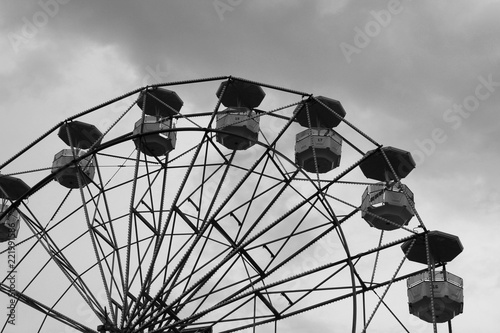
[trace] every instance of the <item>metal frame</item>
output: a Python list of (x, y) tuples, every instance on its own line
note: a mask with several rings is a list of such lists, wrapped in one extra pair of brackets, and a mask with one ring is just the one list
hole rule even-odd
[[(95, 160), (96, 174), (91, 184), (67, 192), (62, 200), (50, 208), (50, 219), (41, 216), (25, 200), (51, 188), (55, 174), (46, 175), (22, 198), (10, 204), (10, 209), (18, 209), (31, 235), (17, 241), (24, 253), (14, 269), (21, 267), (41, 248), (47, 254), (39, 272), (55, 269), (66, 278), (66, 288), (56, 300), (48, 303), (30, 296), (31, 286), (41, 279), (36, 272), (27, 286), (13, 293), (17, 300), (46, 315), (39, 327), (41, 332), (49, 317), (82, 332), (98, 332), (61, 312), (59, 305), (75, 291), (102, 324), (99, 331), (120, 332), (180, 332), (198, 327), (225, 332), (254, 327), (297, 315), (325, 305), (348, 299), (352, 302), (352, 331), (359, 329), (358, 311), (363, 314), (362, 324), (365, 331), (380, 304), (389, 309), (383, 298), (391, 285), (423, 270), (409, 273), (400, 270), (405, 258), (402, 251), (393, 271), (377, 282), (374, 278), (380, 254), (419, 235), (413, 230), (402, 230), (404, 236), (383, 244), (382, 233), (372, 249), (351, 253), (349, 232), (344, 232), (344, 224), (360, 210), (360, 202), (346, 205), (347, 213), (339, 214), (334, 203), (348, 203), (333, 193), (367, 156), (346, 137), (341, 137), (358, 157), (356, 162), (327, 178), (306, 173), (295, 165), (293, 154), (289, 156), (277, 148), (295, 122), (292, 108), (305, 97), (315, 98), (310, 94), (229, 76), (154, 85), (138, 89), (83, 112), (60, 123), (1, 165), (1, 171), (18, 158), (30, 153), (64, 123), (83, 118), (125, 98), (158, 87), (185, 86), (224, 80), (241, 80), (295, 96), (295, 102), (270, 111), (255, 110), (255, 117), (273, 117), (283, 123), (281, 129), (270, 139), (263, 135), (249, 150), (256, 149), (250, 164), (241, 163), (240, 158), (246, 151), (228, 151), (216, 143), (215, 136), (225, 130), (214, 128), (223, 93), (211, 112), (177, 114), (178, 127), (147, 133), (134, 134), (130, 132), (95, 145), (59, 170), (69, 167), (90, 156)], [(200, 139), (181, 151), (176, 150), (163, 157), (148, 157), (139, 151), (123, 153), (135, 138), (172, 131), (197, 134)], [(329, 235), (333, 235), (342, 249), (342, 259), (333, 256), (332, 261), (279, 279), (274, 277)], [(86, 227), (63, 242), (58, 231), (77, 221)], [(92, 263), (86, 266), (78, 262), (74, 249), (84, 243)], [(372, 145), (382, 147), (349, 122), (341, 121)], [(369, 319), (366, 299), (369, 295), (375, 297), (377, 305)], [(294, 206), (285, 209), (283, 196), (295, 197)], [(95, 289), (97, 279), (104, 291), (105, 301), (99, 298)], [(0, 291), (8, 295), (13, 294), (2, 278)], [(132, 104), (103, 136), (128, 114)], [(365, 271), (367, 257), (374, 266), (367, 275)], [(47, 169), (39, 169), (11, 174), (36, 173)], [(321, 217), (318, 223), (311, 222), (310, 216)], [(130, 197), (128, 205), (123, 202), (123, 193)], [(375, 291), (386, 286), (382, 297)], [(298, 281), (303, 287), (289, 288)], [(277, 114), (282, 110), (288, 110), (288, 115)], [(202, 125), (197, 120), (202, 118), (208, 121)], [(289, 232), (282, 235), (280, 227)], [(392, 313), (403, 328), (404, 324)], [(245, 273), (238, 277), (235, 271)], [(426, 230), (420, 219), (419, 226)]]

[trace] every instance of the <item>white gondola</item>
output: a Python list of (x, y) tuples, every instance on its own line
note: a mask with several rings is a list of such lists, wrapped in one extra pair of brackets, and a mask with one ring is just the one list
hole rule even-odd
[[(92, 182), (95, 172), (95, 168), (93, 158), (91, 155), (83, 158), (78, 162), (72, 162), (74, 161), (87, 153), (87, 151), (79, 148), (75, 148), (73, 149), (64, 149), (55, 155), (52, 167), (52, 173), (55, 174), (55, 180), (65, 187), (73, 189), (85, 186)], [(69, 164), (69, 166), (65, 166)]]
[(323, 128), (312, 128), (302, 131), (296, 135), (295, 154), (295, 158), (296, 162), (300, 167), (308, 172), (315, 173), (325, 173), (332, 170), (340, 165), (342, 141), (342, 138), (334, 130)]
[(446, 271), (435, 272), (431, 280), (427, 272), (411, 277), (407, 280), (409, 307), (410, 313), (429, 323), (433, 323), (432, 310), (432, 303), (434, 306), (435, 322), (440, 323), (446, 322), (463, 312), (463, 279)]
[(259, 131), (259, 118), (255, 112), (246, 107), (230, 107), (225, 110), (220, 112), (217, 117), (216, 129), (218, 130), (216, 137), (217, 142), (220, 143), (227, 148), (233, 150), (245, 150), (254, 145), (258, 139)]
[(145, 154), (151, 156), (160, 156), (165, 155), (174, 149), (175, 149), (176, 139), (176, 131), (169, 131), (175, 128), (172, 118), (161, 118), (154, 116), (145, 115), (144, 121), (140, 120), (135, 123), (133, 135), (144, 134), (139, 136), (133, 140), (136, 147), (138, 149)]
[(414, 214), (412, 208), (414, 204), (414, 199), (413, 194), (406, 185), (398, 183), (389, 184), (383, 183), (368, 185), (362, 197), (362, 204), (361, 206), (362, 216), (371, 226), (381, 230), (394, 230), (408, 224)]

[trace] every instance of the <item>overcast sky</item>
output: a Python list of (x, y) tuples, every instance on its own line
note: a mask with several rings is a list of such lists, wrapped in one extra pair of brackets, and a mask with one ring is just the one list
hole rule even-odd
[(454, 320), (454, 332), (497, 332), (499, 327), (500, 271), (500, 226), (497, 219), (500, 209), (500, 183), (498, 179), (500, 127), (499, 117), (500, 93), (500, 2), (492, 0), (421, 1), (413, 0), (370, 1), (226, 0), (139, 1), (121, 0), (91, 1), (64, 0), (18, 1), (1, 0), (0, 5), (0, 161), (4, 161), (58, 122), (87, 108), (146, 84), (224, 75), (232, 75), (338, 99), (345, 107), (348, 119), (381, 143), (411, 151), (418, 166), (405, 182), (414, 191), (417, 208), (427, 227), (458, 235), (466, 249), (448, 268), (465, 279), (465, 312)]

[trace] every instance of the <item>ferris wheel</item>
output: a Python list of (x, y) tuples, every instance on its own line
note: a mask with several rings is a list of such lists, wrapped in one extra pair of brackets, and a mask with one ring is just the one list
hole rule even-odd
[(275, 332), (304, 325), (328, 325), (340, 331), (366, 332), (375, 327), (398, 327), (397, 331), (411, 331), (408, 321), (415, 316), (427, 323), (429, 331), (451, 325), (451, 320), (463, 311), (463, 279), (447, 271), (447, 264), (464, 249), (458, 237), (444, 232), (428, 230), (418, 213), (413, 192), (402, 181), (416, 166), (409, 152), (390, 146), (383, 146), (353, 124), (339, 100), (235, 77), (225, 76), (142, 87), (61, 121), (0, 166), (0, 268), (0, 290), (8, 313), (0, 324), (1, 332), (142, 332)]

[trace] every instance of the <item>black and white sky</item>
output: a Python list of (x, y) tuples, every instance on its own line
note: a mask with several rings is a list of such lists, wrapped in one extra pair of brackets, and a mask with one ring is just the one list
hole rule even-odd
[(466, 1), (392, 0), (357, 1), (349, 0), (222, 0), (142, 1), (120, 0), (88, 1), (66, 0), (1, 0), (0, 9), (0, 158), (3, 162), (59, 121), (111, 98), (147, 84), (225, 75), (231, 75), (339, 99), (347, 112), (348, 119), (383, 144), (411, 151), (418, 166), (406, 182), (415, 194), (419, 211), (429, 228), (457, 234), (466, 248), (449, 268), (465, 279), (465, 312), (454, 323), (454, 332), (497, 332), (499, 314), (496, 301), (500, 299), (500, 227), (497, 216), (500, 212), (500, 182), (498, 177), (500, 128), (500, 2), (493, 0)]

